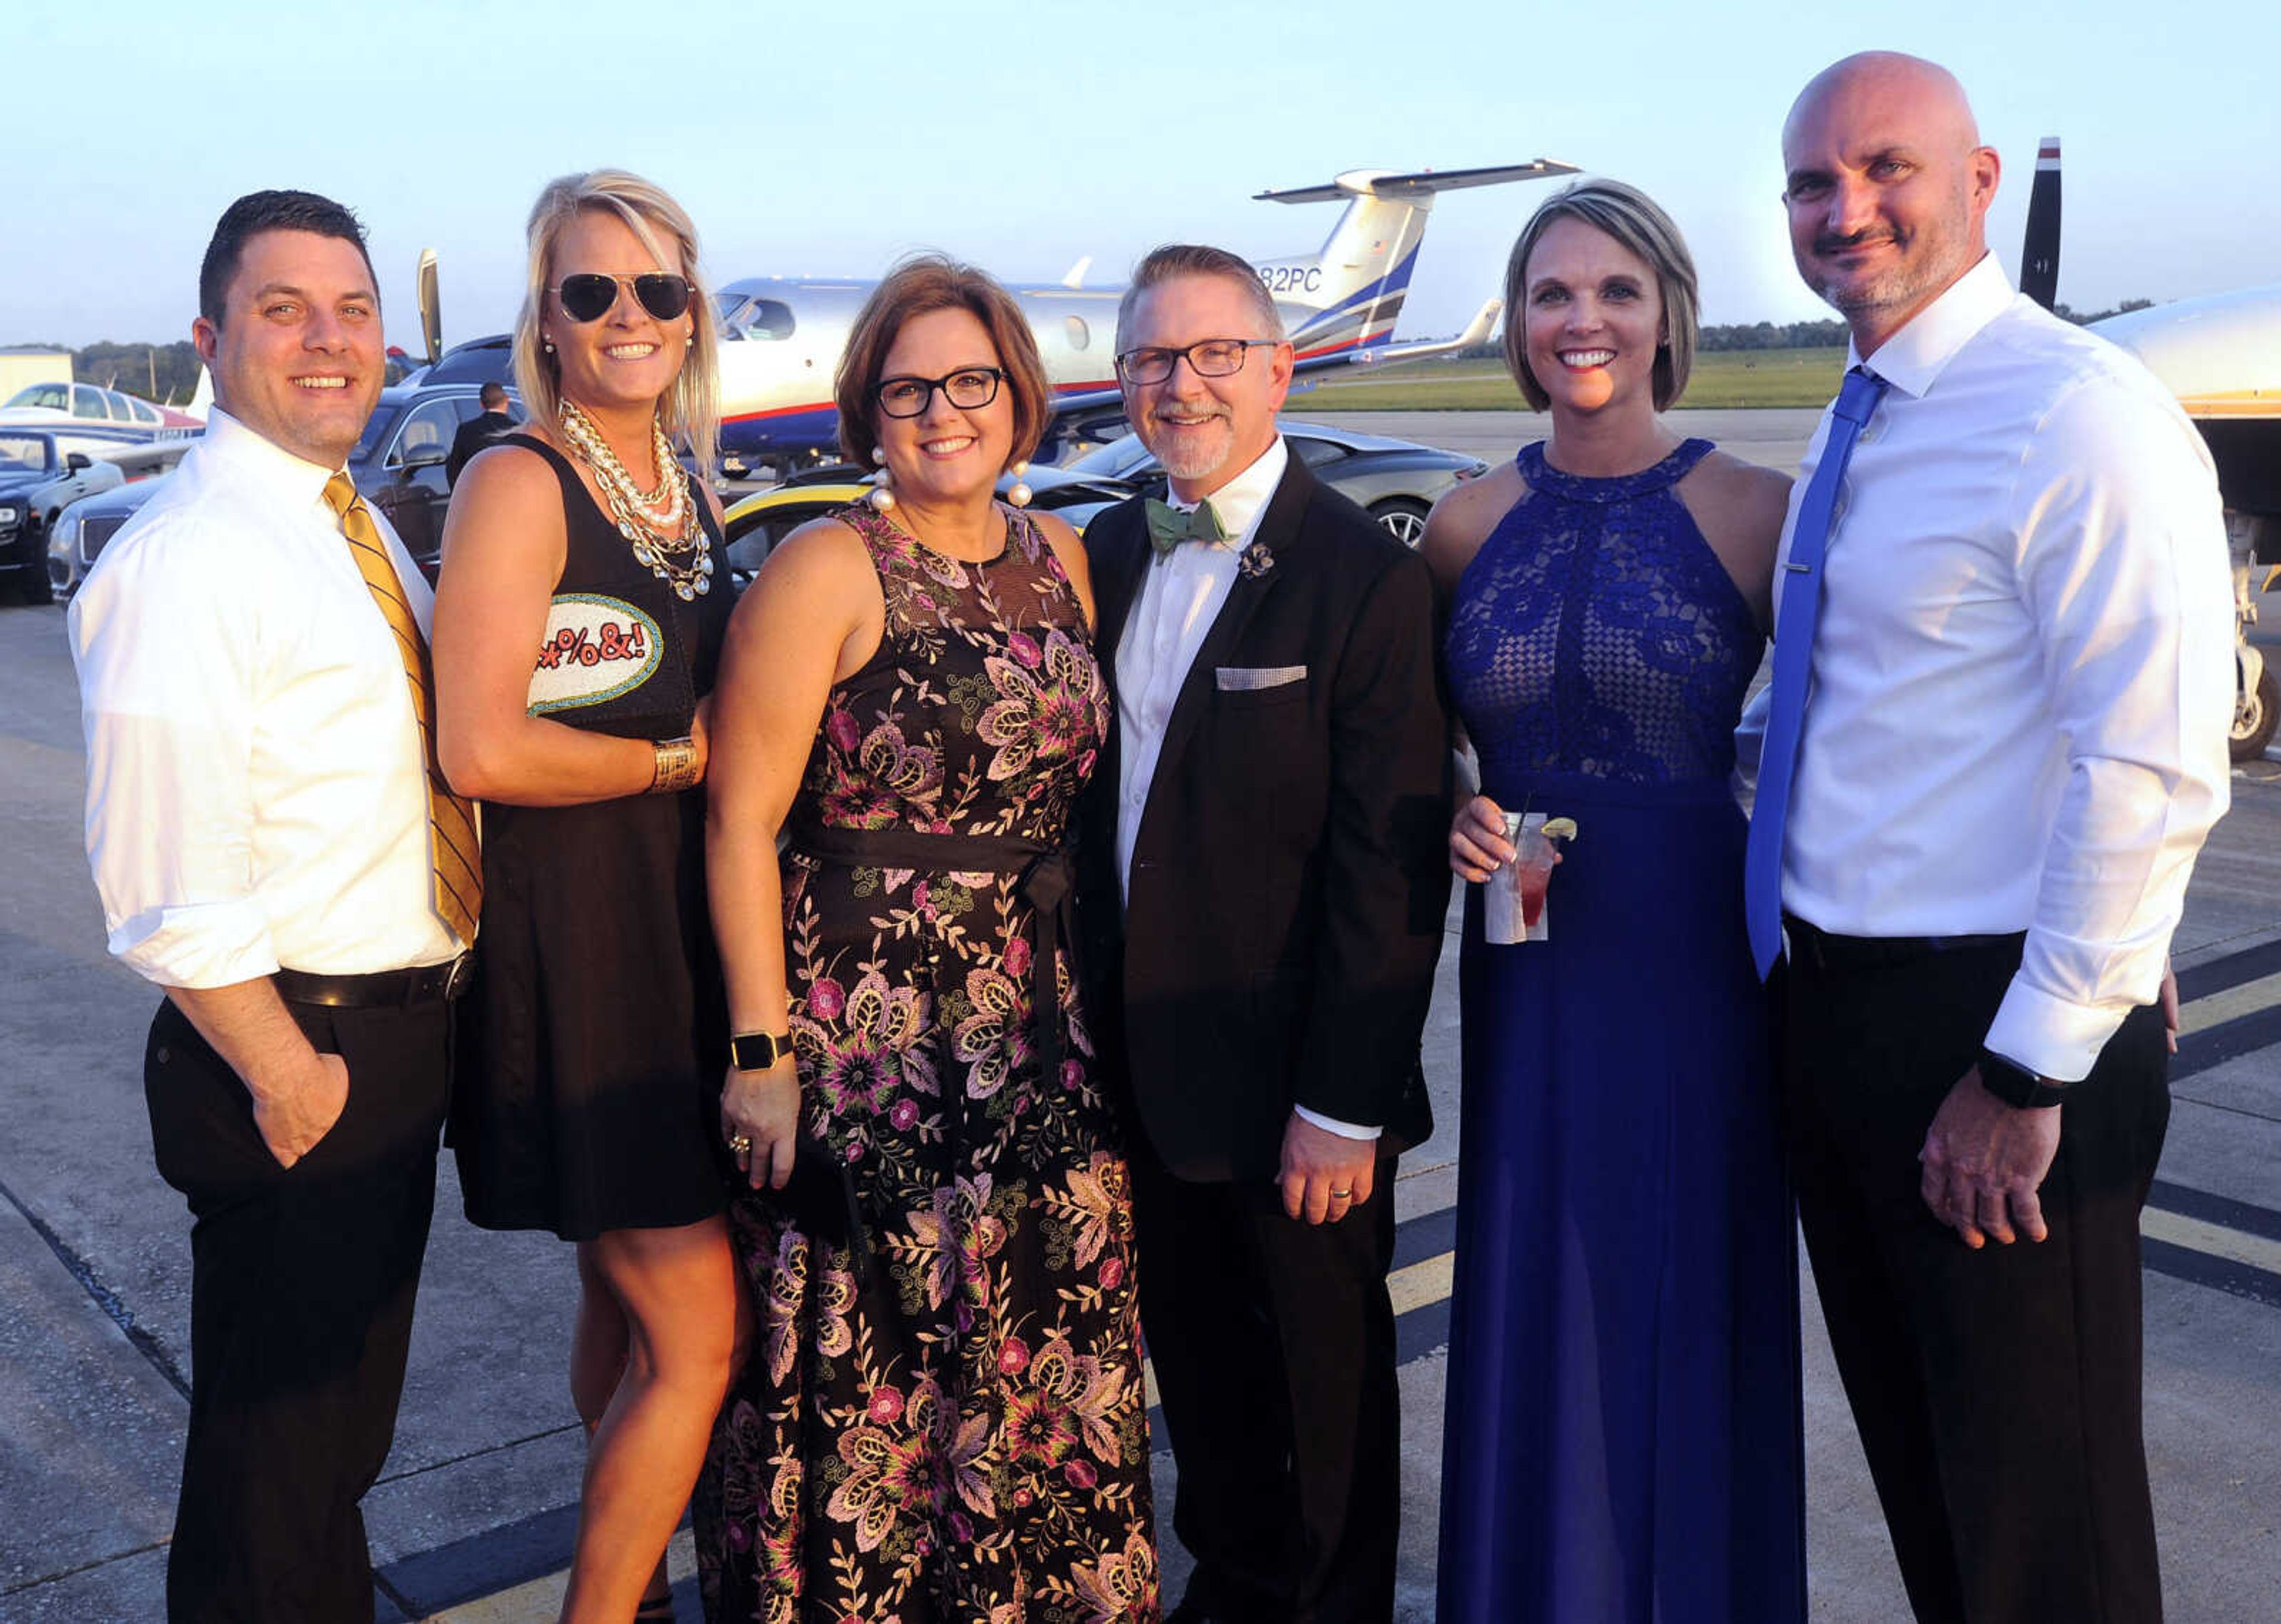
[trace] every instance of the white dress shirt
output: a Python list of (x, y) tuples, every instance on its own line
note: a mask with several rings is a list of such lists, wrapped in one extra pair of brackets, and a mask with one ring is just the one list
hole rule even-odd
[[(113, 955), (159, 985), (205, 988), (244, 982), (286, 967), (318, 974), (363, 973), (451, 960), (458, 947), (432, 906), (429, 805), (421, 739), (397, 645), (321, 493), (332, 470), (305, 463), (218, 410), (162, 490), (109, 543), (69, 610), (70, 636), (80, 679), (87, 760), (86, 840)], [(424, 632), (433, 613), (431, 591), (383, 517), (374, 514), (407, 599)]]
[[(1990, 1049), (2054, 1080), (2082, 1079), (2130, 1008), (2155, 999), (2195, 853), (2228, 803), (2232, 624), (2228, 555), (2212, 463), (2201, 438), (2167, 391), (2131, 357), (2019, 297), (1988, 256), (1866, 360), (1891, 385), (1860, 437), (1836, 513), (1783, 853), (1783, 906), (1826, 932), (1868, 937), (2027, 932), (2024, 958), (1984, 1041)], [(1826, 413), (1793, 489), (1782, 552), (1829, 432)]]
[[(1220, 543), (1183, 542), (1167, 554), (1153, 555), (1125, 624), (1116, 658), (1119, 733), (1117, 855), (1120, 887), (1128, 895), (1132, 859), (1170, 716), (1202, 644), (1226, 603), (1243, 552), (1254, 538), (1261, 517), (1287, 469), (1288, 450), (1280, 435), (1255, 461), (1208, 498), (1226, 536)], [(1295, 1105), (1301, 1118), (1348, 1139), (1375, 1140), (1381, 1128), (1346, 1123)], [(1184, 512), (1199, 506), (1170, 498), (1170, 505)]]

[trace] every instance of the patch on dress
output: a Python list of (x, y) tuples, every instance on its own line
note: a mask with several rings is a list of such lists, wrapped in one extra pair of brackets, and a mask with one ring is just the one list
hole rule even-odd
[(647, 681), (661, 667), (663, 640), (656, 620), (624, 599), (595, 594), (571, 593), (553, 597), (528, 693), (528, 713), (533, 715), (599, 704), (628, 693)]

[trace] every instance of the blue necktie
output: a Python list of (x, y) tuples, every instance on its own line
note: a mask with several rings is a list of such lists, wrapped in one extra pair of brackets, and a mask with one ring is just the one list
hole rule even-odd
[(1784, 570), (1788, 575), (1775, 630), (1775, 653), (1768, 716), (1747, 845), (1745, 872), (1746, 923), (1754, 961), (1763, 980), (1782, 951), (1782, 876), (1784, 823), (1793, 782), (1809, 681), (1813, 636), (1822, 594), (1823, 564), (1837, 498), (1856, 441), (1889, 383), (1857, 366), (1844, 376), (1820, 463), (1801, 502)]

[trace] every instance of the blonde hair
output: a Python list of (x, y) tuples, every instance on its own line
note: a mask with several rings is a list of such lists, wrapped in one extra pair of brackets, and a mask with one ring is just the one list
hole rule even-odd
[(1654, 364), (1651, 383), (1655, 410), (1666, 410), (1685, 391), (1698, 333), (1699, 310), (1697, 274), (1683, 238), (1667, 214), (1642, 191), (1620, 182), (1596, 179), (1573, 183), (1546, 200), (1530, 218), (1511, 251), (1504, 280), (1505, 321), (1503, 347), (1508, 369), (1533, 409), (1545, 410), (1550, 398), (1528, 367), (1526, 353), (1526, 275), (1528, 258), (1547, 229), (1559, 219), (1574, 219), (1604, 233), (1648, 265), (1656, 277), (1666, 332)]
[(513, 350), (515, 379), (527, 412), (550, 426), (559, 418), (561, 401), (559, 361), (543, 345), (540, 323), (553, 276), (553, 259), (563, 231), (584, 212), (608, 213), (620, 220), (664, 268), (673, 262), (664, 246), (669, 240), (677, 251), (680, 272), (691, 283), (691, 343), (672, 385), (660, 402), (661, 419), (668, 435), (685, 437), (702, 477), (709, 473), (716, 453), (721, 414), (718, 314), (700, 267), (697, 233), (687, 214), (666, 191), (638, 175), (615, 168), (557, 177), (542, 190), (529, 218), (526, 293), (514, 333)]

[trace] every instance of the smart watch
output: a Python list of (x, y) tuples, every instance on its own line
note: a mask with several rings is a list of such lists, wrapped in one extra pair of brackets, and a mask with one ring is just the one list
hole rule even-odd
[(791, 1034), (776, 1035), (765, 1032), (733, 1033), (731, 1041), (731, 1063), (737, 1070), (749, 1071), (761, 1071), (771, 1069), (779, 1059), (793, 1052)]
[(2063, 1103), (2069, 1086), (2050, 1081), (1993, 1051), (1983, 1049), (1978, 1064), (1982, 1085), (1991, 1094), (2015, 1109), (2047, 1108)]

